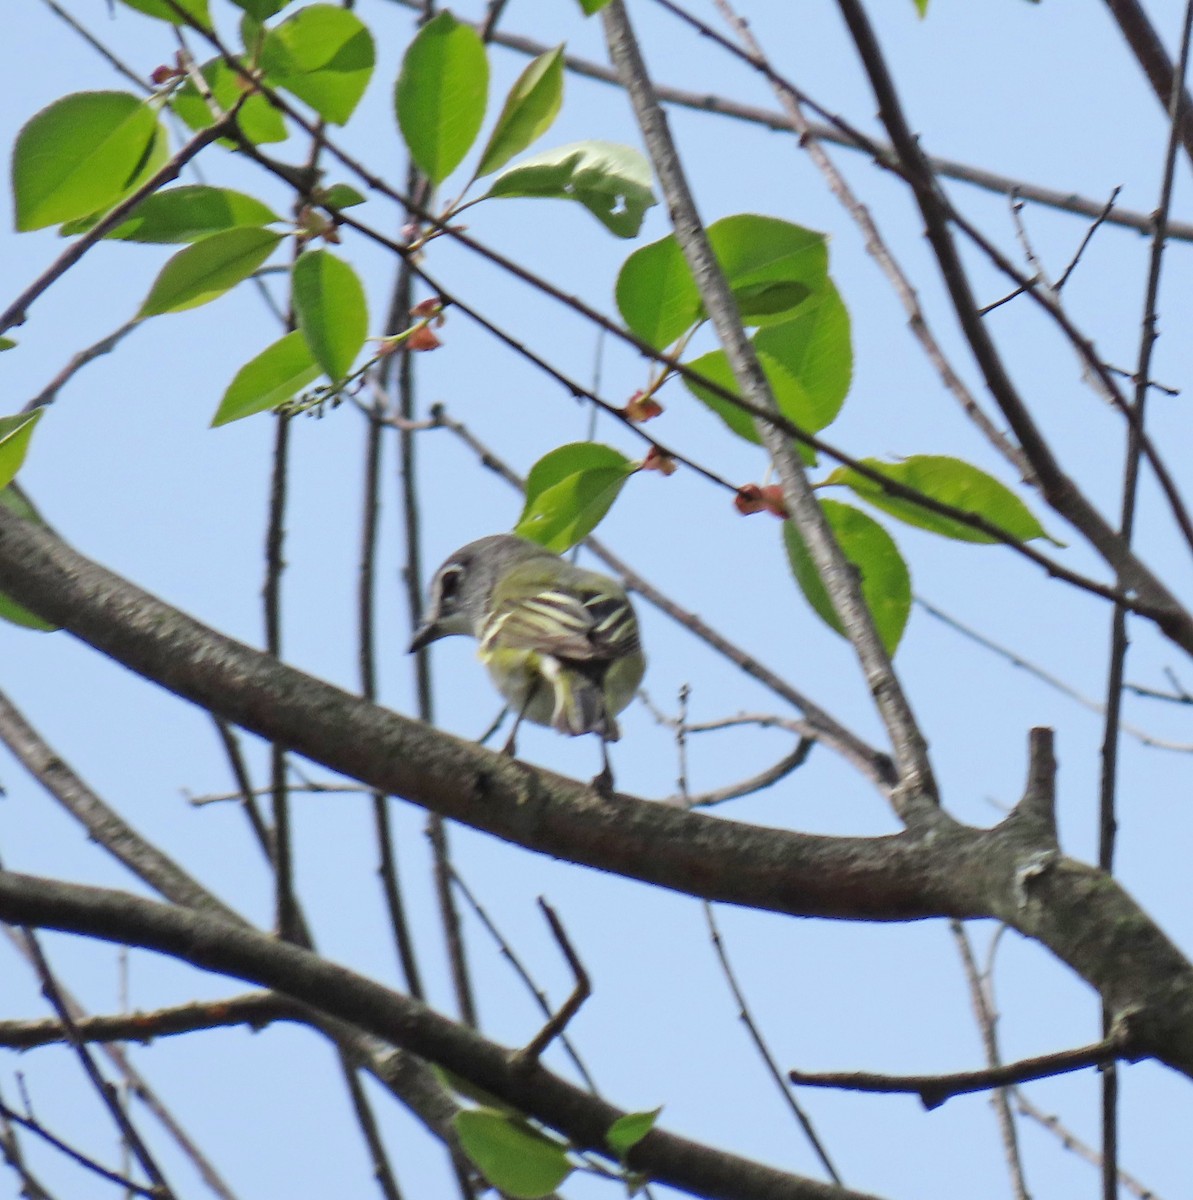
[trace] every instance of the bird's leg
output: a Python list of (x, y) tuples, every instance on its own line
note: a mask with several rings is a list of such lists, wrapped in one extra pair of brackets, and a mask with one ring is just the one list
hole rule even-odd
[(508, 738), (502, 750), (502, 754), (511, 758), (515, 757), (516, 749), (516, 736), (521, 723), (535, 695), (540, 681), (536, 678), (532, 683), (520, 708), (515, 717), (514, 723)]
[(592, 785), (601, 795), (611, 796), (613, 792), (613, 775), (608, 753), (608, 743), (602, 736), (601, 741), (602, 761), (603, 765), (600, 773), (592, 779)]

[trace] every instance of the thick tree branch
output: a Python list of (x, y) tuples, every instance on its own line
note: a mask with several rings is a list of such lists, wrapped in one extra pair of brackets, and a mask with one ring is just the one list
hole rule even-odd
[[(203, 968), (271, 988), (444, 1067), (564, 1133), (577, 1146), (608, 1154), (604, 1136), (623, 1112), (556, 1076), (538, 1064), (522, 1062), (510, 1051), (415, 1001), (297, 947), (224, 920), (115, 892), (0, 871), (0, 919), (70, 932), (159, 951)], [(628, 1153), (629, 1164), (654, 1179), (699, 1196), (729, 1200), (862, 1200), (860, 1195), (779, 1171), (655, 1129)]]
[(1134, 1046), (1193, 1077), (1193, 968), (1124, 890), (1100, 871), (1060, 855), (1047, 830), (1048, 789), (1040, 787), (1047, 739), (1037, 738), (1031, 799), (993, 830), (968, 829), (937, 809), (930, 831), (877, 838), (824, 837), (751, 826), (621, 796), (602, 796), (590, 787), (529, 766), (376, 707), (215, 632), (87, 560), (51, 534), (0, 508), (0, 591), (132, 669), (223, 718), (365, 783), (530, 849), (698, 897), (795, 915), (890, 921), (940, 916), (996, 918), (1046, 946), (1104, 996), (1120, 1019), (1129, 1019)]

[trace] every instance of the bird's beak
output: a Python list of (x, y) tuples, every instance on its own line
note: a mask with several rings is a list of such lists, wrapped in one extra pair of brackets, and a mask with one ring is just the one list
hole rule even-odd
[(414, 653), (424, 649), (427, 645), (443, 636), (445, 632), (433, 621), (428, 621), (420, 626), (416, 631), (413, 636), (408, 649), (408, 653)]

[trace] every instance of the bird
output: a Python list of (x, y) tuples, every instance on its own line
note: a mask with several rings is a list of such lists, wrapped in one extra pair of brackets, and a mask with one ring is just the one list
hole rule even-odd
[(433, 575), (426, 612), (409, 646), (413, 654), (442, 637), (457, 634), (470, 635), (478, 640), (478, 655), (493, 683), (515, 712), (515, 722), (502, 753), (514, 756), (518, 728), (524, 719), (572, 736), (596, 733), (601, 740), (603, 769), (592, 781), (602, 791), (612, 791), (612, 774), (606, 745), (621, 737), (616, 717), (632, 700), (646, 670), (637, 619), (624, 587), (612, 578), (572, 564), (540, 544), (513, 534), (494, 534), (469, 543), (450, 555)]

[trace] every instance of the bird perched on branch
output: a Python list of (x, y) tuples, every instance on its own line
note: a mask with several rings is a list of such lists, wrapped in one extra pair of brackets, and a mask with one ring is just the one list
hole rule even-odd
[(616, 716), (634, 696), (645, 670), (636, 617), (623, 586), (611, 578), (573, 565), (543, 546), (517, 536), (504, 534), (481, 538), (457, 550), (441, 565), (432, 582), (428, 610), (410, 645), (411, 653), (446, 635), (467, 634), (479, 639), (478, 656), (515, 714), (515, 723), (503, 752), (513, 755), (519, 725), (523, 718), (573, 736), (594, 733), (601, 737), (603, 769), (593, 783), (606, 791), (613, 785), (606, 744), (620, 737)]

